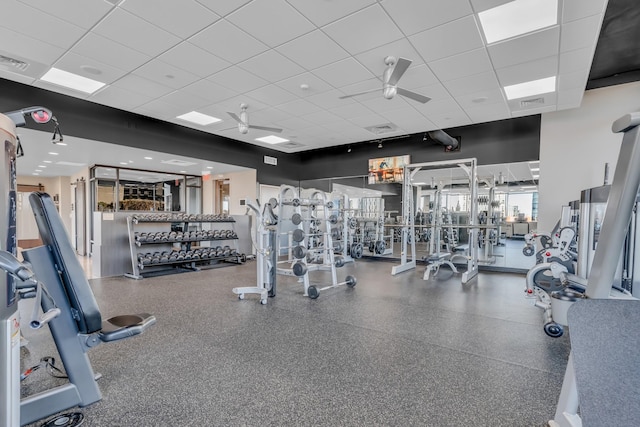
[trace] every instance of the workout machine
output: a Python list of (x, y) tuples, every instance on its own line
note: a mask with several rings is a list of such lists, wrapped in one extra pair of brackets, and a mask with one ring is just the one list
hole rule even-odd
[[(625, 245), (625, 241), (633, 215), (634, 208), (640, 186), (640, 113), (636, 112), (624, 116), (614, 122), (611, 129), (615, 133), (624, 133), (599, 237), (584, 294), (584, 299), (634, 299), (630, 295), (613, 290), (612, 285), (614, 283), (620, 260), (615, 254), (621, 254)], [(548, 422), (551, 427), (575, 427), (582, 426), (582, 421), (578, 413), (579, 406), (581, 413), (592, 414), (595, 409), (592, 405), (581, 407), (580, 394), (585, 395), (585, 387), (579, 388), (577, 373), (578, 365), (574, 366), (574, 361), (581, 361), (580, 367), (584, 366), (584, 360), (591, 369), (582, 370), (582, 381), (591, 376), (596, 374), (597, 387), (615, 389), (617, 394), (621, 384), (604, 385), (601, 381), (607, 377), (593, 370), (606, 366), (609, 360), (592, 359), (592, 354), (582, 353), (573, 354), (579, 348), (573, 347), (568, 363), (554, 419)], [(620, 410), (614, 404), (596, 408), (608, 421), (605, 425), (622, 425), (617, 422), (615, 412)], [(596, 345), (603, 340), (602, 335), (596, 334), (589, 337)], [(601, 401), (588, 400), (584, 403), (601, 405)], [(580, 301), (570, 313), (580, 311)], [(615, 371), (626, 369), (621, 366), (614, 366)], [(601, 325), (597, 324), (592, 327), (595, 333)], [(636, 376), (636, 372), (629, 372), (628, 375)], [(598, 321), (590, 318), (584, 321)], [(638, 334), (628, 334), (633, 337)], [(616, 304), (612, 301), (608, 305)]]
[(256, 250), (257, 283), (255, 287), (237, 287), (232, 289), (233, 293), (237, 294), (240, 300), (244, 299), (245, 294), (260, 294), (260, 303), (263, 305), (267, 304), (268, 297), (276, 297), (276, 270), (277, 258), (276, 235), (278, 218), (274, 214), (273, 209), (277, 207), (277, 199), (272, 199), (261, 208), (259, 202), (247, 201), (247, 207), (255, 212), (257, 221), (257, 226), (255, 240), (252, 239), (253, 245)]
[[(45, 193), (32, 193), (29, 198), (44, 246), (22, 251), (27, 264), (16, 260), (16, 138), (15, 123), (8, 117), (0, 114), (0, 136), (4, 143), (4, 150), (0, 164), (0, 198), (5, 209), (0, 210), (0, 268), (7, 273), (0, 275), (0, 381), (2, 389), (0, 400), (0, 427), (14, 427), (31, 423), (58, 412), (77, 406), (86, 406), (101, 399), (101, 394), (87, 354), (88, 350), (104, 342), (113, 342), (139, 334), (155, 323), (155, 317), (147, 314), (117, 316), (103, 322), (92, 291), (71, 245), (59, 214), (52, 199)], [(19, 298), (38, 298), (44, 313), (29, 323), (32, 328), (48, 324), (68, 378), (69, 383), (20, 399), (20, 322), (17, 303)], [(41, 111), (51, 112), (40, 107), (32, 107)]]
[[(467, 269), (462, 275), (461, 283), (466, 283), (478, 274), (478, 233), (480, 228), (477, 224), (478, 216), (477, 193), (478, 195), (477, 162), (475, 158), (413, 164), (404, 166), (403, 195), (401, 253), (400, 265), (392, 267), (392, 276), (416, 267), (415, 225), (414, 196), (412, 180), (420, 170), (433, 169), (460, 168), (468, 181), (471, 202), (470, 204), (469, 223), (463, 226), (456, 226), (468, 229), (468, 249), (465, 255), (448, 252), (441, 252), (439, 245), (434, 246), (434, 252), (430, 252), (425, 278), (429, 277), (431, 271), (437, 271), (441, 265), (447, 263), (453, 264), (452, 255), (465, 258)], [(442, 230), (443, 225), (438, 223), (439, 211), (434, 211), (435, 224), (432, 228), (431, 240), (433, 243)], [(442, 184), (437, 189), (442, 190)]]

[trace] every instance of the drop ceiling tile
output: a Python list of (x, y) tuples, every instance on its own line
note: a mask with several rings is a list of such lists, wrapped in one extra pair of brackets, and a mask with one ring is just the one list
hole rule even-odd
[(283, 0), (253, 0), (252, 2), (227, 16), (226, 19), (256, 38), (272, 47), (277, 46), (311, 31), (316, 27), (290, 5)]
[(199, 96), (196, 96), (191, 93), (183, 91), (175, 91), (158, 99), (160, 101), (175, 105), (182, 108), (184, 111), (184, 113), (197, 110), (210, 104), (209, 100)]
[(563, 25), (562, 28), (560, 43), (560, 51), (563, 52), (596, 45), (600, 30), (601, 23), (603, 18), (602, 15), (594, 15), (589, 17), (569, 22)]
[(166, 102), (159, 99), (156, 99), (137, 108), (136, 107), (136, 111), (148, 116), (153, 117), (160, 119), (173, 119), (177, 116), (184, 113), (183, 108), (179, 106), (172, 104)]
[(50, 15), (74, 24), (83, 28), (88, 29), (92, 27), (115, 6), (103, 0), (66, 0), (62, 2), (55, 1), (53, 2), (37, 0), (19, 0), (20, 2), (40, 10)]
[(209, 77), (209, 79), (236, 92), (241, 93), (247, 92), (258, 88), (267, 85), (267, 81), (237, 66), (232, 66)]
[[(412, 89), (415, 92), (431, 98), (430, 102), (450, 98), (451, 96), (447, 89), (440, 83), (430, 85)], [(410, 106), (417, 105), (424, 105), (408, 98), (404, 98)]]
[(274, 123), (290, 118), (290, 115), (276, 108), (270, 107), (272, 108), (267, 108), (257, 111), (252, 112), (250, 116), (250, 123), (255, 125), (271, 127), (274, 127)]
[(361, 0), (335, 1), (328, 5), (326, 1), (308, 0), (288, 0), (289, 3), (316, 25), (320, 27), (353, 13), (375, 3), (377, 0)]
[(428, 116), (427, 119), (431, 121), (435, 125), (437, 129), (446, 129), (454, 127), (467, 126), (465, 125), (473, 124), (471, 120), (461, 108), (457, 111), (451, 111), (444, 113), (435, 113)]
[[(394, 22), (389, 18), (380, 5), (376, 4), (323, 27), (323, 31), (346, 50), (353, 55), (357, 54), (388, 43), (403, 38), (403, 35)], [(357, 34), (357, 38), (353, 36)]]
[(308, 115), (303, 115), (302, 118), (316, 125), (321, 125), (341, 120), (341, 118), (328, 111), (322, 110)]
[(561, 92), (567, 90), (579, 89), (583, 91), (585, 90), (589, 72), (589, 69), (584, 69), (576, 72), (561, 74), (558, 77), (558, 91)]
[(111, 64), (119, 68), (126, 70), (133, 70), (150, 60), (150, 56), (139, 52), (122, 45), (105, 37), (93, 33), (89, 33), (73, 47), (71, 51), (83, 56), (89, 57), (106, 64)]
[(163, 96), (173, 91), (173, 88), (163, 85), (133, 74), (129, 74), (112, 84), (121, 89), (130, 91), (151, 97), (155, 99)]
[(559, 47), (560, 27), (556, 26), (544, 30), (505, 41), (492, 44), (488, 48), (491, 59), (495, 68), (501, 68), (558, 54)]
[(200, 79), (201, 78), (184, 70), (165, 63), (159, 60), (152, 60), (135, 70), (132, 74), (134, 74), (171, 88), (178, 89), (188, 85)]
[(350, 122), (357, 126), (364, 128), (367, 127), (381, 125), (387, 123), (384, 117), (378, 114), (370, 113), (370, 114), (363, 116), (353, 118), (348, 120)]
[(298, 129), (303, 129), (312, 126), (312, 124), (305, 120), (298, 117), (292, 117), (275, 122), (275, 126), (277, 126), (288, 130), (296, 135)]
[(349, 56), (349, 54), (320, 30), (316, 30), (295, 39), (278, 47), (276, 50), (301, 66), (309, 70), (317, 68), (343, 59)]
[(331, 109), (331, 112), (339, 117), (346, 120), (373, 114), (372, 110), (371, 110), (364, 105), (360, 103), (352, 103)]
[(487, 71), (485, 72), (464, 77), (458, 79), (445, 81), (443, 84), (450, 93), (455, 97), (466, 94), (473, 93), (483, 90), (499, 89), (500, 87), (494, 71)]
[(427, 128), (422, 124), (425, 120), (423, 115), (412, 107), (408, 106), (407, 107), (398, 109), (391, 110), (383, 113), (382, 114), (388, 121), (396, 125), (401, 128), (409, 127), (415, 129), (416, 124), (420, 128)]
[(561, 3), (563, 4), (562, 13), (562, 23), (564, 23), (586, 17), (591, 15), (602, 14), (604, 13), (608, 2), (607, 0), (565, 0)]
[(506, 101), (503, 92), (500, 88), (496, 88), (488, 90), (484, 90), (468, 94), (460, 95), (455, 98), (458, 104), (464, 109), (473, 108), (480, 108), (498, 103), (506, 104)]
[(120, 7), (157, 26), (183, 39), (188, 37), (220, 19), (220, 16), (193, 0), (182, 0), (178, 2), (164, 2), (160, 8), (156, 0), (127, 0)]
[(76, 98), (82, 99), (86, 99), (89, 95), (89, 94), (82, 92), (77, 91), (60, 86), (55, 85), (41, 80), (37, 80), (34, 84), (34, 86), (43, 89), (50, 91), (59, 93), (70, 96)]
[(348, 58), (338, 62), (322, 67), (313, 71), (314, 74), (333, 86), (337, 88), (345, 86), (375, 77), (371, 72), (364, 67), (353, 58)]
[(445, 58), (428, 64), (431, 69), (441, 82), (458, 79), (469, 76), (482, 73), (494, 69), (488, 55), (486, 49), (482, 48), (476, 50)]
[(274, 50), (269, 50), (245, 61), (238, 65), (246, 70), (271, 82), (278, 82), (306, 71), (301, 67)]
[(35, 81), (36, 78), (8, 71), (0, 67), (0, 77), (8, 80), (15, 81), (23, 84), (32, 85)]
[(403, 126), (398, 125), (408, 134), (424, 132), (441, 128), (441, 127), (437, 126), (429, 120), (423, 117), (421, 121), (407, 122)]
[(303, 99), (297, 99), (277, 106), (278, 109), (293, 116), (300, 116), (313, 113), (320, 111), (320, 107), (307, 101)]
[(110, 85), (100, 90), (88, 98), (91, 101), (106, 105), (120, 109), (133, 109), (149, 102), (154, 98), (150, 96), (141, 94), (112, 85)]
[(382, 96), (382, 90), (383, 88), (381, 80), (377, 78), (371, 78), (369, 79), (339, 88), (343, 95), (357, 95), (347, 99), (348, 99), (360, 102)]
[(471, 3), (475, 12), (478, 13), (501, 5), (509, 2), (513, 0), (471, 0)]
[(195, 96), (201, 96), (209, 100), (213, 104), (233, 97), (237, 95), (237, 92), (222, 86), (213, 81), (207, 79), (203, 79), (195, 82), (181, 89), (181, 90), (194, 95)]
[(148, 55), (155, 56), (169, 49), (179, 43), (180, 39), (174, 35), (132, 14), (121, 9), (117, 8), (111, 13), (93, 29), (93, 32)]
[(325, 109), (331, 109), (337, 107), (343, 106), (348, 104), (358, 102), (352, 98), (344, 99), (339, 98), (344, 95), (340, 90), (334, 89), (329, 91), (328, 91), (315, 95), (305, 98), (309, 101)]
[(225, 16), (234, 11), (238, 9), (244, 5), (250, 2), (252, 0), (197, 0), (198, 2), (216, 13), (221, 16)]
[[(308, 72), (277, 82), (276, 85), (300, 97), (307, 97), (328, 91), (334, 88), (318, 77)], [(302, 89), (300, 85), (307, 85), (308, 89)]]
[(468, 0), (449, 0), (445, 2), (434, 0), (394, 0), (381, 3), (385, 9), (407, 36), (428, 29), (432, 28), (463, 17), (473, 13)]
[(257, 111), (264, 109), (269, 108), (269, 105), (263, 103), (257, 100), (246, 95), (236, 95), (238, 96), (231, 97), (222, 101), (218, 102), (215, 106), (220, 112), (226, 114), (226, 112), (234, 112), (239, 115), (241, 109), (239, 105), (243, 104), (247, 105), (248, 111), (250, 115)]
[(586, 48), (560, 53), (560, 65), (559, 70), (560, 74), (566, 74), (590, 68), (593, 56), (594, 47)]
[(173, 66), (190, 72), (203, 78), (209, 76), (230, 66), (230, 63), (188, 42), (183, 42), (158, 57), (162, 62), (169, 64)]
[(273, 84), (265, 86), (249, 92), (248, 91), (247, 95), (258, 100), (259, 101), (271, 106), (279, 105), (296, 99), (296, 96), (285, 90)]
[(223, 59), (232, 63), (237, 63), (254, 56), (267, 50), (268, 48), (265, 44), (257, 40), (245, 32), (241, 30), (226, 20), (221, 20), (189, 39), (190, 42), (211, 53)]
[(557, 75), (558, 71), (558, 57), (554, 55), (544, 58), (503, 68), (497, 69), (496, 72), (500, 83), (503, 87), (506, 86), (529, 81), (536, 80)]
[[(108, 84), (118, 79), (128, 73), (128, 72), (89, 58), (70, 52), (68, 52), (53, 65), (57, 68)], [(95, 72), (99, 70), (99, 74)]]
[[(40, 10), (15, 1), (6, 0), (2, 2), (2, 15), (5, 19), (2, 20), (2, 26), (8, 29), (35, 39), (41, 40), (47, 43), (61, 48), (68, 49), (83, 36), (86, 30), (78, 26), (58, 18)], [(8, 46), (4, 40), (2, 46)]]
[(452, 114), (456, 113), (462, 109), (460, 107), (453, 98), (442, 98), (444, 99), (433, 100), (425, 104), (418, 104), (416, 103), (412, 104), (413, 108), (429, 118), (433, 114), (445, 114), (451, 112)]
[[(53, 64), (58, 58), (64, 54), (64, 49), (58, 47), (4, 28), (0, 28), (0, 39), (2, 43), (0, 50), (5, 55), (16, 58), (22, 58), (33, 65), (40, 65), (41, 70), (47, 70), (49, 65)], [(31, 75), (28, 68), (26, 73)]]
[(511, 112), (505, 103), (494, 103), (494, 104), (470, 107), (465, 107), (464, 109), (468, 117), (475, 123), (481, 123), (486, 122), (506, 119), (511, 117)]
[(422, 32), (409, 37), (409, 39), (424, 59), (425, 61), (429, 62), (479, 48), (484, 45), (481, 35), (473, 15), (470, 15), (457, 20)]
[(407, 89), (414, 89), (439, 83), (439, 81), (431, 70), (426, 64), (416, 65), (412, 64), (402, 77), (398, 83), (398, 86)]

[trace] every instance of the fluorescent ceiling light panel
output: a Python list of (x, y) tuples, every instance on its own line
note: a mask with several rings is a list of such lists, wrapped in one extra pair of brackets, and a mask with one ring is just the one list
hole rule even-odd
[(516, 99), (534, 95), (537, 95), (547, 93), (554, 92), (556, 87), (556, 76), (545, 78), (503, 87), (508, 100)]
[(270, 144), (276, 144), (284, 142), (288, 142), (289, 140), (274, 135), (270, 135), (268, 136), (254, 139), (257, 141), (264, 142)]
[(531, 32), (557, 24), (558, 18), (558, 7), (557, 0), (515, 0), (482, 12), (477, 13), (487, 42), (489, 44)]
[(205, 126), (221, 121), (221, 119), (194, 111), (190, 112), (176, 117), (179, 119)]
[(541, 170), (540, 169), (539, 167), (534, 167), (536, 168), (530, 168), (530, 169), (532, 172), (537, 171)]
[(49, 71), (42, 76), (40, 80), (75, 90), (90, 94), (91, 94), (106, 85), (104, 83), (52, 67)]

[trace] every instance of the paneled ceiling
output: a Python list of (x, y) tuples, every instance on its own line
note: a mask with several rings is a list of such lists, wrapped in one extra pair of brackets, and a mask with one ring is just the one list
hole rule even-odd
[[(164, 3), (153, 0), (71, 0), (52, 2), (33, 0), (3, 0), (0, 38), (0, 77), (284, 152), (292, 152), (573, 108), (581, 104), (607, 2), (603, 0), (558, 0), (558, 24), (488, 45), (477, 14), (509, 0), (184, 0)], [(388, 101), (380, 91), (341, 100), (340, 96), (381, 88), (386, 56), (404, 57), (413, 61), (398, 86), (433, 98), (425, 105), (397, 95)], [(46, 83), (40, 79), (51, 66), (105, 83), (105, 87), (90, 95)], [(227, 112), (239, 113), (241, 103), (248, 104), (251, 124), (284, 129), (280, 135), (290, 141), (273, 145), (254, 140), (270, 133), (255, 129), (242, 136)], [(504, 86), (553, 76), (557, 77), (554, 91), (508, 101)], [(207, 126), (190, 124), (176, 117), (194, 110), (223, 120)]]

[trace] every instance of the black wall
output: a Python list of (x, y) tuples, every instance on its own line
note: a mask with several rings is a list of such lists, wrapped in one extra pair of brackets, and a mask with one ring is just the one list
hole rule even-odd
[[(192, 129), (7, 80), (0, 78), (0, 113), (37, 105), (51, 109), (59, 120), (62, 131), (66, 135), (155, 151), (170, 153), (257, 169), (257, 178), (260, 183), (274, 185), (286, 184), (297, 185), (299, 180), (366, 175), (368, 171), (368, 159), (373, 158), (409, 154), (413, 163), (476, 157), (479, 164), (507, 163), (534, 160), (539, 158), (541, 116), (531, 116), (456, 128), (444, 129), (449, 135), (461, 138), (461, 151), (445, 152), (444, 147), (432, 141), (423, 141), (423, 133), (416, 134), (400, 139), (383, 141), (383, 148), (377, 149), (377, 143), (368, 142), (351, 144), (352, 151), (347, 153), (348, 145), (288, 154)], [(263, 155), (278, 157), (278, 166), (263, 164)], [(375, 184), (372, 188), (399, 195), (397, 186), (387, 189)], [(46, 129), (29, 121), (26, 126), (39, 130)], [(319, 181), (312, 187), (322, 189), (328, 182)]]
[[(287, 154), (166, 122), (26, 85), (0, 78), (0, 112), (14, 111), (31, 106), (42, 106), (50, 109), (58, 119), (63, 134), (87, 139), (208, 160), (257, 169), (257, 180), (264, 184), (278, 185), (283, 184), (297, 184), (297, 177), (299, 156), (295, 154)], [(265, 165), (263, 159), (264, 154), (278, 158), (278, 166)], [(27, 119), (27, 127), (37, 130), (47, 129)]]
[(348, 145), (316, 150), (304, 151), (300, 156), (300, 180), (347, 176), (366, 175), (368, 171), (368, 159), (407, 154), (411, 155), (411, 163), (416, 163), (476, 157), (479, 164), (494, 164), (538, 160), (539, 156), (541, 115), (537, 115), (454, 128), (444, 130), (453, 137), (461, 137), (461, 151), (445, 152), (443, 146), (429, 140), (423, 142), (423, 134), (415, 134), (403, 139), (383, 141), (383, 148), (377, 149), (377, 142), (351, 144), (351, 152), (347, 152)]

